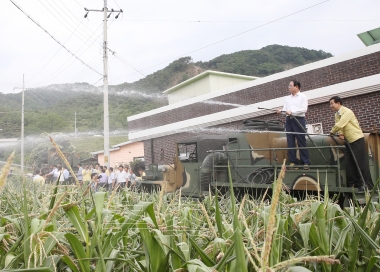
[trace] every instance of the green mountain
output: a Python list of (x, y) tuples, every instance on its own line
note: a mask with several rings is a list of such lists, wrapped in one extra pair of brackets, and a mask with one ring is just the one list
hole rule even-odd
[(327, 58), (332, 57), (332, 54), (323, 51), (312, 50), (304, 48), (276, 45), (270, 45), (258, 50), (246, 50), (220, 56), (205, 62), (193, 62), (191, 57), (183, 57), (173, 62), (163, 69), (133, 83), (125, 83), (117, 86), (113, 86), (115, 90), (133, 90), (147, 92), (161, 92), (186, 80), (206, 70), (211, 70), (253, 76), (263, 77), (299, 66)]
[[(122, 131), (127, 130), (127, 116), (150, 110), (167, 104), (167, 99), (160, 94), (165, 90), (206, 70), (215, 70), (225, 72), (262, 77), (298, 66), (330, 57), (330, 53), (302, 48), (277, 45), (271, 45), (258, 50), (247, 50), (221, 56), (205, 62), (193, 62), (191, 57), (184, 57), (172, 62), (168, 66), (133, 83), (125, 83), (118, 85), (110, 86), (109, 105), (111, 131)], [(57, 84), (25, 91), (25, 135), (38, 135), (44, 132), (73, 132), (75, 124), (74, 119), (75, 111), (77, 115), (76, 124), (79, 133), (89, 131), (101, 134), (103, 126), (103, 98), (102, 89), (86, 83), (76, 83), (72, 84)], [(0, 93), (0, 101), (7, 101), (0, 104), (0, 138), (9, 137), (19, 137), (21, 124), (21, 94), (6, 94)]]

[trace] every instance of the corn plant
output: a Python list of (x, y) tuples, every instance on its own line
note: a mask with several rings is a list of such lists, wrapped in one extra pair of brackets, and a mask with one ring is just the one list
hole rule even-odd
[(282, 181), (286, 171), (284, 166), (270, 190), (259, 198), (247, 195), (238, 200), (235, 196), (231, 178), (229, 195), (222, 195), (216, 189), (201, 200), (183, 197), (180, 191), (166, 195), (161, 191), (149, 193), (126, 190), (108, 192), (102, 191), (96, 192), (88, 186), (49, 184), (35, 184), (26, 178), (1, 176), (0, 191), (0, 271), (139, 271), (143, 272), (182, 271), (357, 271), (367, 272), (380, 270), (379, 251), (380, 205), (374, 198), (375, 190), (368, 194), (366, 206), (353, 205), (344, 209), (329, 199), (326, 185), (324, 194), (302, 200), (296, 199), (283, 190)]

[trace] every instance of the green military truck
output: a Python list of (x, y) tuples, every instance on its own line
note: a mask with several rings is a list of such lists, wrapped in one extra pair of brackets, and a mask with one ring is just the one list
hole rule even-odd
[[(180, 189), (183, 195), (199, 197), (211, 188), (217, 188), (221, 189), (229, 187), (228, 174), (228, 164), (230, 168), (233, 185), (235, 189), (261, 191), (270, 188), (279, 173), (283, 162), (287, 157), (287, 146), (286, 133), (281, 126), (265, 122), (263, 126), (257, 126), (252, 130), (246, 127), (241, 132), (228, 135), (205, 135), (187, 139), (176, 144), (176, 154), (173, 165), (160, 166), (150, 165), (147, 174), (147, 179), (143, 181), (143, 187), (149, 188), (153, 186), (161, 186), (165, 192), (171, 192)], [(347, 186), (344, 153), (344, 141), (336, 137), (331, 137), (327, 135), (310, 135), (306, 142), (311, 164), (307, 170), (302, 166), (287, 169), (283, 183), (291, 192), (301, 194), (306, 192), (321, 191), (327, 186), (330, 193), (339, 193), (346, 200), (352, 197), (353, 191), (359, 198), (365, 194)], [(380, 140), (378, 133), (365, 133), (365, 140), (372, 180), (376, 181), (379, 176), (379, 164), (380, 160), (379, 147)]]

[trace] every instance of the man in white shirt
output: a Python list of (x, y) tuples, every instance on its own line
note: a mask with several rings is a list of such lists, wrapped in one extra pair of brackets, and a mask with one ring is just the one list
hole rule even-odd
[(82, 184), (83, 179), (83, 175), (82, 171), (83, 173), (83, 168), (81, 164), (80, 163), (76, 166), (78, 166), (77, 178), (80, 184)]
[[(301, 86), (300, 82), (296, 80), (291, 80), (288, 87), (291, 94), (286, 97), (284, 105), (282, 109), (278, 109), (277, 113), (285, 112), (287, 116), (286, 117), (286, 132), (288, 147), (291, 148), (296, 148), (296, 139), (299, 147), (306, 147), (306, 137), (305, 133), (306, 129), (306, 124), (305, 115), (307, 111), (308, 105), (308, 100), (306, 96), (302, 93), (300, 91)], [(300, 156), (301, 162), (304, 166), (304, 169), (307, 169), (310, 164), (308, 152), (306, 149), (300, 149)], [(297, 164), (296, 149), (288, 150), (288, 156), (291, 168), (292, 167)]]
[(111, 192), (114, 189), (116, 176), (115, 172), (113, 171), (113, 167), (110, 167), (109, 169), (108, 184), (108, 188)]
[(59, 184), (62, 185), (64, 184), (65, 179), (63, 173), (63, 169), (61, 165), (60, 164), (57, 168), (57, 174), (59, 178)]
[(119, 173), (117, 173), (117, 183), (119, 184), (120, 188), (125, 188), (128, 176), (126, 172), (124, 170), (122, 165), (120, 165), (119, 168)]
[(46, 175), (50, 178), (51, 182), (52, 183), (56, 182), (57, 179), (59, 175), (59, 172), (56, 165), (52, 165), (52, 171), (48, 174)]
[(62, 167), (63, 169), (62, 173), (64, 178), (65, 184), (68, 184), (70, 176), (70, 172), (64, 167)]

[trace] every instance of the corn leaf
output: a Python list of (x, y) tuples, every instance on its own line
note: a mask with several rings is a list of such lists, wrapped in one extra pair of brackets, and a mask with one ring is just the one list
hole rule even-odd
[(169, 263), (169, 254), (165, 254), (164, 250), (153, 236), (153, 234), (149, 232), (148, 227), (146, 222), (142, 220), (137, 221), (137, 226), (140, 232), (141, 237), (144, 243), (144, 248), (146, 259), (148, 269), (153, 272), (164, 271), (168, 271)]
[[(358, 254), (359, 242), (361, 235), (360, 231), (356, 231), (352, 240), (351, 245), (351, 249), (348, 253), (348, 271), (350, 271), (354, 272), (356, 269), (356, 262), (358, 258)], [(370, 195), (368, 201), (367, 199), (367, 204), (361, 214), (360, 214), (359, 218), (358, 223), (357, 225), (362, 229), (364, 228), (370, 205), (367, 205), (372, 202), (371, 201), (379, 185), (380, 179), (380, 178), (378, 178)], [(346, 214), (348, 215), (347, 211)], [(358, 228), (355, 229), (359, 230)]]
[(346, 214), (349, 219), (351, 221), (355, 228), (361, 236), (368, 244), (373, 250), (378, 251), (380, 250), (380, 246), (370, 237), (362, 227), (357, 223), (355, 219), (350, 216), (351, 215)]
[(70, 269), (74, 272), (79, 272), (78, 268), (77, 267), (71, 257), (67, 255), (63, 255), (62, 257), (61, 255), (61, 260), (68, 265)]
[(230, 166), (228, 161), (228, 172), (230, 188), (230, 197), (233, 217), (233, 221), (234, 233), (232, 240), (234, 241), (235, 247), (235, 252), (237, 265), (236, 270), (237, 268), (237, 272), (247, 272), (247, 265), (245, 257), (244, 243), (243, 242), (242, 235), (237, 213), (234, 192), (233, 187)]
[[(110, 272), (114, 271), (114, 265), (115, 261), (113, 260), (108, 260), (106, 264), (106, 272)], [(108, 256), (111, 258), (115, 258), (119, 255), (120, 251), (116, 249), (113, 249), (110, 255)]]
[(135, 225), (137, 220), (146, 212), (147, 212), (157, 229), (158, 227), (157, 222), (155, 216), (153, 207), (153, 203), (149, 202), (139, 202), (138, 204), (134, 205), (132, 210), (130, 211), (129, 215), (124, 221), (121, 226), (121, 228), (119, 232), (112, 237), (111, 242), (111, 246), (115, 248), (118, 242), (127, 232), (133, 225)]
[(85, 226), (82, 218), (79, 213), (79, 210), (77, 205), (74, 205), (65, 210), (66, 214), (70, 221), (73, 225), (76, 230), (79, 234), (83, 241), (87, 241), (87, 234)]
[(186, 267), (189, 272), (212, 272), (213, 270), (208, 267), (203, 263), (199, 260), (197, 259), (193, 259), (195, 260), (191, 260), (186, 263)]
[(177, 255), (181, 255), (176, 244), (176, 237), (173, 230), (173, 217), (170, 215), (166, 215), (165, 220), (167, 227), (167, 234), (170, 238), (170, 246), (173, 250), (174, 251), (170, 253), (171, 257), (171, 264), (173, 271), (182, 267), (182, 261), (180, 257)]
[(226, 265), (228, 259), (229, 259), (233, 252), (234, 248), (234, 244), (232, 244), (225, 253), (225, 254), (222, 258), (214, 267), (216, 271), (221, 271), (223, 270), (225, 265)]
[(326, 227), (324, 210), (325, 206), (322, 204), (320, 204), (315, 214), (316, 224), (318, 231), (320, 241), (320, 246), (322, 250), (324, 255), (330, 255), (329, 248), (329, 243), (326, 231)]
[(40, 267), (36, 268), (22, 269), (15, 269), (7, 270), (9, 269), (1, 270), (3, 272), (9, 272), (7, 271), (12, 272), (52, 272), (54, 271), (49, 268), (45, 267)]
[(303, 240), (304, 246), (307, 250), (309, 248), (308, 244), (309, 240), (309, 236), (310, 230), (312, 223), (303, 223), (305, 224), (301, 224), (297, 225), (299, 226), (300, 233)]
[[(64, 235), (64, 233), (52, 233), (50, 236), (48, 236), (44, 243), (44, 251), (46, 255), (50, 255), (49, 254), (53, 248), (54, 248), (57, 243), (57, 241), (61, 240)], [(56, 236), (53, 238), (51, 235), (52, 235)]]
[(224, 235), (224, 228), (222, 222), (222, 218), (219, 205), (218, 196), (218, 191), (216, 186), (215, 188), (215, 197), (214, 195), (215, 203), (215, 218), (219, 235), (219, 237), (225, 238)]
[(191, 244), (194, 248), (196, 252), (197, 252), (199, 256), (206, 266), (210, 267), (215, 265), (215, 262), (202, 250), (190, 235), (188, 235), (189, 241), (190, 239)]
[(82, 272), (90, 272), (90, 264), (88, 260), (85, 260), (87, 256), (81, 242), (80, 242), (76, 236), (71, 233), (66, 233), (65, 236), (68, 241), (69, 242), (74, 253), (74, 254), (78, 260), (80, 267)]

